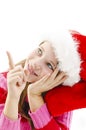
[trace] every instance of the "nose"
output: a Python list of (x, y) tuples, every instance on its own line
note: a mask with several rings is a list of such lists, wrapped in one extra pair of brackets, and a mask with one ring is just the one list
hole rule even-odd
[(39, 74), (41, 73), (42, 68), (41, 64), (37, 63), (34, 63), (33, 67), (36, 73)]

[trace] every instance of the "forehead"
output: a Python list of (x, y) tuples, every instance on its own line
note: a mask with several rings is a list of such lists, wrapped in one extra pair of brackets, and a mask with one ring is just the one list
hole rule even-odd
[(57, 62), (56, 56), (55, 55), (54, 48), (53, 48), (51, 43), (47, 41), (43, 42), (41, 45), (40, 43), (40, 47), (42, 47), (43, 48), (45, 53), (48, 58), (52, 59)]

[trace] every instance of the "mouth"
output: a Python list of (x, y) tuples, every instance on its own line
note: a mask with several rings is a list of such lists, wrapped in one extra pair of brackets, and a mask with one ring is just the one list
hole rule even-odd
[(38, 76), (36, 72), (34, 71), (33, 67), (28, 64), (28, 70), (32, 76), (33, 75)]

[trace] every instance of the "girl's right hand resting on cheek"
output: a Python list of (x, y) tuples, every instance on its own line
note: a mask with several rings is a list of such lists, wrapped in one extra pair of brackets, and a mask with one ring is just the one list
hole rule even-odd
[(46, 75), (42, 78), (36, 82), (29, 85), (28, 89), (28, 93), (35, 95), (40, 95), (44, 92), (48, 91), (61, 84), (66, 80), (68, 76), (67, 76), (65, 72), (59, 72), (58, 68), (57, 67), (51, 75), (50, 74)]
[(34, 83), (33, 83), (28, 86), (27, 92), (30, 108), (31, 112), (33, 112), (37, 110), (39, 108), (44, 104), (44, 100), (41, 94), (44, 92), (45, 92), (52, 89), (57, 86), (63, 83), (67, 77), (65, 73), (63, 72), (58, 72), (58, 71), (57, 67), (54, 72), (50, 75), (49, 74), (44, 76), (44, 77)]
[(20, 66), (15, 66), (13, 62), (13, 60), (10, 53), (8, 51), (7, 53), (9, 64), (9, 69), (10, 69), (7, 75), (7, 81), (8, 91), (8, 95), (12, 98), (19, 100), (20, 96), (22, 92), (25, 87), (26, 82), (26, 78), (25, 73), (22, 67)]

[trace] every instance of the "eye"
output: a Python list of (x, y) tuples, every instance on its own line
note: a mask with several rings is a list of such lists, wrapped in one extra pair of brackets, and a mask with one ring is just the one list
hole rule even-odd
[(48, 69), (54, 70), (52, 65), (49, 63), (47, 63), (47, 66), (50, 68)]
[(40, 48), (38, 48), (37, 53), (39, 53), (37, 54), (41, 56), (42, 54), (42, 49)]

